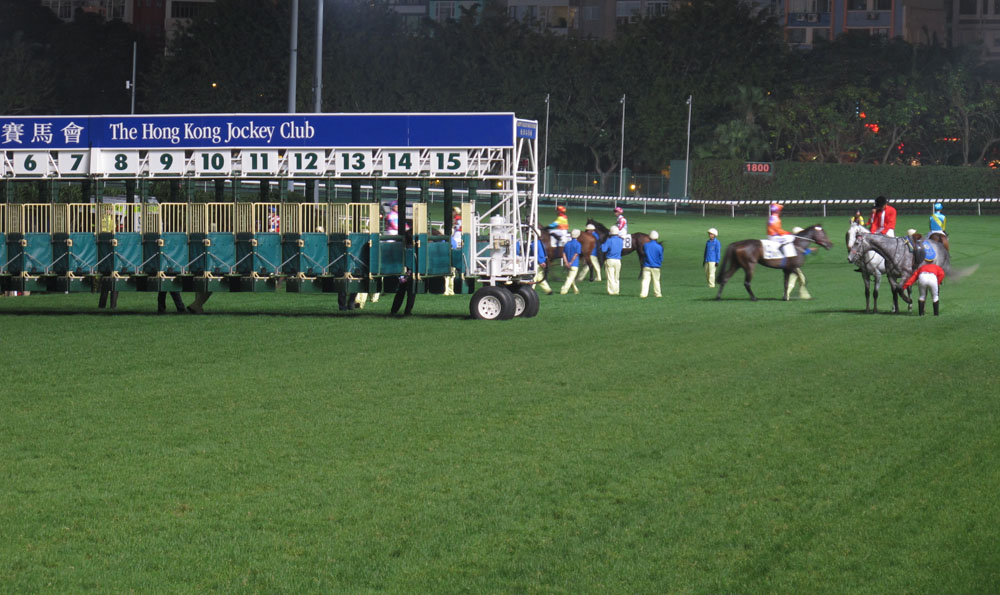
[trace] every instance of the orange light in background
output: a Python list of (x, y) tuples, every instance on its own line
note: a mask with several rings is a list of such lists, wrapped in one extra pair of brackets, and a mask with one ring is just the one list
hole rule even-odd
[(864, 124), (864, 127), (872, 131), (873, 133), (878, 134), (880, 129), (879, 125), (876, 123), (868, 123)]

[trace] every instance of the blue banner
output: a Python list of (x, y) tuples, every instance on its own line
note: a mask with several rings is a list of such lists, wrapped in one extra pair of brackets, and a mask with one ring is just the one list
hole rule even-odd
[(296, 147), (354, 148), (513, 147), (517, 138), (536, 138), (537, 123), (521, 120), (509, 113), (492, 114), (220, 114), (45, 117), (0, 117), (0, 150), (104, 148), (117, 149), (273, 148)]
[(27, 117), (8, 117), (0, 116), (0, 150), (29, 149), (87, 149), (91, 147), (90, 129), (92, 117), (88, 116), (62, 117), (31, 116)]

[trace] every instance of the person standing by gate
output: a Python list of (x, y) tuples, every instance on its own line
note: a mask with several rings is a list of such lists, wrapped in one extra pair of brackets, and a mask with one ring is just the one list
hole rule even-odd
[(708, 239), (706, 243), (703, 262), (709, 288), (715, 288), (716, 269), (720, 259), (721, 245), (718, 239), (718, 232), (716, 228), (708, 228)]
[(565, 282), (561, 289), (560, 294), (565, 296), (571, 287), (575, 295), (579, 292), (575, 282), (579, 267), (579, 257), (582, 251), (582, 247), (578, 239), (581, 233), (579, 229), (574, 229), (571, 233), (572, 239), (565, 245), (562, 257), (564, 266), (569, 271)]
[(621, 265), (621, 260), (623, 244), (622, 238), (618, 235), (619, 231), (617, 226), (612, 226), (609, 231), (609, 235), (607, 239), (601, 246), (601, 250), (605, 255), (605, 270), (607, 277), (607, 290), (610, 295), (618, 295), (620, 290), (619, 280)]
[(663, 254), (663, 248), (658, 240), (659, 236), (657, 231), (653, 230), (649, 234), (650, 241), (644, 244), (643, 260), (642, 265), (642, 276), (640, 298), (647, 298), (650, 282), (652, 281), (654, 296), (658, 298), (662, 297), (660, 281), (660, 276)]

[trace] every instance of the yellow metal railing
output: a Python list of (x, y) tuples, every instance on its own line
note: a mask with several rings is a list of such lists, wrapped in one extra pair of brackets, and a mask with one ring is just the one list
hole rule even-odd
[[(294, 233), (378, 233), (380, 229), (379, 203), (163, 203), (159, 204), (137, 203), (73, 203), (69, 204), (0, 204), (0, 233), (119, 233), (131, 232), (152, 233), (262, 233), (269, 232)], [(426, 220), (426, 212), (418, 209), (417, 219)]]

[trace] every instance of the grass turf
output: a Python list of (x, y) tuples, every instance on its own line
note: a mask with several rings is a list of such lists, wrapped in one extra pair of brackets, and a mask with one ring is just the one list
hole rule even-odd
[[(43, 295), (0, 300), (0, 406), (0, 583), (5, 591), (496, 592), (874, 592), (976, 593), (1000, 591), (1000, 474), (993, 458), (998, 449), (997, 249), (995, 218), (951, 217), (953, 267), (981, 266), (972, 277), (942, 287), (942, 316), (864, 315), (862, 283), (845, 258), (846, 217), (824, 220), (835, 247), (811, 257), (804, 269), (814, 300), (781, 302), (781, 273), (759, 269), (753, 286), (761, 301), (750, 303), (738, 273), (717, 303), (700, 270), (706, 228), (718, 227), (723, 243), (762, 235), (763, 218), (635, 217), (632, 231), (657, 228), (665, 245), (664, 298), (639, 300), (635, 256), (624, 260), (622, 297), (607, 296), (601, 284), (583, 283), (580, 296), (542, 296), (538, 318), (496, 323), (469, 320), (467, 297), (419, 296), (412, 318), (389, 318), (389, 296), (357, 314), (336, 313), (335, 297), (285, 294), (216, 294), (206, 306), (209, 316), (155, 315), (155, 295), (123, 293), (115, 316), (96, 310), (94, 295)], [(925, 227), (925, 217), (901, 216), (899, 228)], [(789, 218), (784, 226), (814, 224), (821, 219)]]

